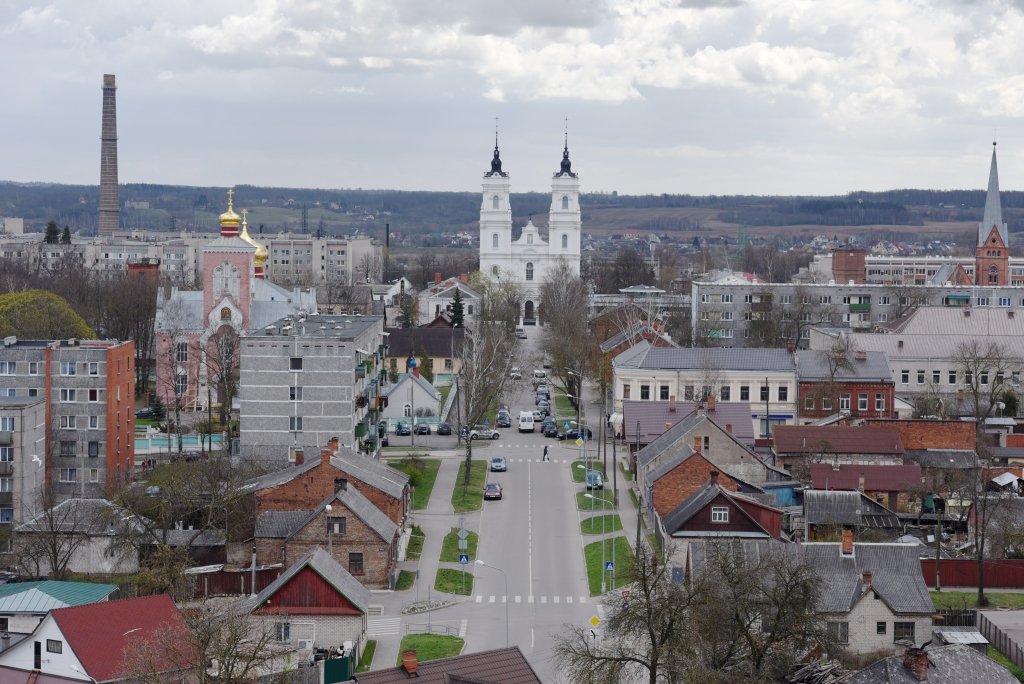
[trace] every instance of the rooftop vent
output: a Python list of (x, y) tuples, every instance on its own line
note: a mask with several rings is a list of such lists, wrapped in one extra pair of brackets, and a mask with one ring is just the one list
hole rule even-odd
[(276, 329), (274, 325), (269, 325), (265, 327), (265, 334), (268, 335), (273, 335), (276, 333)]

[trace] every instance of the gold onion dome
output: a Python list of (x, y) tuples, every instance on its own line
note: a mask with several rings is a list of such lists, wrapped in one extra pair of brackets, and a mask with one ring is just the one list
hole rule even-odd
[(238, 214), (233, 211), (233, 196), (234, 192), (231, 188), (228, 192), (228, 207), (227, 211), (221, 214), (219, 218), (221, 228), (237, 228), (240, 222), (240, 218)]
[(247, 209), (242, 210), (241, 232), (240, 237), (246, 242), (255, 248), (254, 261), (256, 266), (263, 266), (268, 259), (269, 253), (266, 247), (253, 239), (248, 233), (247, 228)]

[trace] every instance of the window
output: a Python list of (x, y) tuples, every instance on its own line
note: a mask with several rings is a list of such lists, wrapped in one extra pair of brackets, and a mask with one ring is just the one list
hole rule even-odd
[(842, 393), (840, 395), (840, 399), (839, 410), (850, 410), (850, 405), (851, 395), (848, 393)]
[(858, 411), (868, 411), (868, 393), (858, 393)]
[(77, 468), (61, 468), (59, 477), (61, 482), (77, 482)]
[(176, 346), (175, 358), (176, 362), (183, 363), (188, 362), (188, 342), (178, 342)]
[(88, 457), (95, 458), (99, 456), (99, 441), (90, 441), (87, 445), (87, 449)]
[(957, 385), (957, 370), (950, 370), (948, 373), (948, 381), (950, 385)]
[(68, 429), (70, 430), (77, 429), (77, 416), (71, 415), (62, 415), (59, 417), (60, 425), (60, 429)]
[(905, 385), (909, 384), (910, 371), (907, 369), (903, 369), (901, 372), (901, 384)]
[(750, 390), (749, 386), (741, 385), (740, 388), (740, 401), (745, 402), (749, 401), (750, 397)]
[(684, 388), (684, 401), (692, 401), (694, 398), (694, 389), (695, 389), (693, 385), (685, 385)]
[(561, 199), (561, 208), (566, 211), (569, 207), (569, 200), (567, 196), (563, 195)]
[(722, 303), (733, 303), (733, 295), (731, 294), (723, 294), (722, 297)]
[(62, 653), (62, 641), (53, 639), (46, 639), (46, 649), (48, 653), (54, 653), (58, 654)]
[(885, 306), (891, 305), (890, 304), (890, 297), (888, 296), (880, 296), (879, 299), (879, 304)]
[(0, 417), (0, 431), (15, 431), (15, 417)]
[(877, 621), (876, 624), (876, 635), (885, 635), (887, 631), (887, 623), (883, 621)]
[(289, 430), (293, 432), (302, 431), (302, 416), (293, 416), (289, 418)]
[(499, 196), (497, 195), (493, 195), (492, 198), (492, 209), (496, 210), (500, 208), (500, 203)]
[(89, 429), (99, 429), (99, 415), (89, 415)]
[(778, 397), (778, 402), (784, 402), (788, 401), (788, 386), (779, 386), (777, 391)]
[(661, 385), (659, 388), (659, 399), (664, 401), (669, 399), (669, 385)]
[(445, 358), (444, 361), (444, 369), (447, 370), (452, 370), (453, 368), (453, 360), (450, 358)]
[(627, 384), (623, 385), (622, 392), (623, 400), (627, 400), (631, 398), (631, 386)]
[(14, 451), (13, 447), (0, 447), (0, 462), (9, 462), (13, 461), (13, 457)]
[[(4, 508), (0, 508), (0, 523), (13, 523), (13, 508), (6, 507)], [(11, 542), (7, 542), (8, 545)]]
[(829, 295), (823, 295), (819, 297), (819, 303), (822, 304), (831, 304), (831, 296)]
[(7, 388), (5, 391), (5, 395), (3, 396), (11, 397), (15, 397), (16, 395), (16, 389), (14, 388)]
[(833, 406), (833, 400), (831, 396), (822, 397), (822, 410), (832, 410)]
[(89, 471), (89, 481), (92, 483), (99, 483), (99, 469), (95, 468), (91, 468)]
[(1010, 298), (1008, 297), (1000, 297), (999, 300), (999, 306), (1002, 307), (1008, 307), (1011, 305), (1010, 302)]
[(412, 417), (412, 408), (411, 404), (406, 403), (404, 406), (403, 411), (403, 415), (406, 417)]
[(792, 295), (782, 295), (781, 298), (781, 303), (784, 304), (792, 304)]
[(905, 641), (915, 642), (915, 622), (894, 622), (894, 629), (893, 631), (894, 641)]
[(65, 362), (63, 360), (60, 364), (60, 375), (65, 376), (76, 376), (76, 367), (74, 362)]
[(932, 375), (932, 380), (933, 384), (941, 384), (941, 371), (937, 370), (933, 370)]
[(346, 531), (346, 518), (343, 516), (333, 516), (328, 519), (328, 524), (330, 532), (334, 535), (343, 536)]
[(769, 394), (770, 388), (766, 385), (760, 387), (760, 401), (765, 402), (769, 401)]
[(561, 237), (561, 248), (563, 249), (567, 249), (568, 247), (568, 238), (567, 234), (563, 234)]
[(711, 523), (729, 523), (729, 511), (728, 507), (723, 507), (713, 506), (711, 513)]
[(875, 398), (875, 410), (879, 412), (885, 412), (885, 395), (881, 393), (876, 393)]
[(640, 386), (640, 400), (650, 400), (650, 386), (645, 384)]
[(917, 384), (921, 385), (925, 384), (925, 370), (917, 370), (916, 374), (917, 376)]
[(175, 381), (175, 392), (178, 397), (180, 397), (186, 394), (188, 387), (188, 381), (187, 374), (183, 372), (176, 374)]
[(39, 362), (29, 362), (29, 375), (38, 375)]
[(499, 236), (497, 233), (493, 233), (495, 234), (492, 234), (492, 248), (497, 249), (499, 246)]
[(815, 400), (813, 395), (809, 394), (805, 396), (805, 400), (804, 404), (805, 406), (805, 410), (813, 410), (815, 407)]
[(99, 362), (88, 362), (88, 374), (91, 376), (99, 376)]
[(70, 403), (76, 401), (76, 389), (60, 389), (60, 402), (65, 403)]
[(360, 575), (364, 573), (363, 564), (363, 553), (350, 552), (349, 555), (348, 569), (350, 574), (356, 575)]
[(14, 375), (16, 371), (16, 362), (0, 361), (0, 375)]
[(77, 442), (73, 441), (62, 440), (60, 443), (60, 456), (65, 457), (72, 457), (76, 455), (77, 451)]
[(721, 401), (731, 401), (731, 387), (727, 385), (720, 388), (720, 397)]
[(981, 385), (986, 386), (989, 384), (989, 375), (988, 371), (982, 371), (979, 375), (979, 380)]
[(532, 262), (527, 262), (526, 266), (525, 275), (525, 279), (528, 281), (532, 281), (534, 277), (534, 267)]
[(290, 623), (286, 622), (277, 622), (274, 626), (276, 641), (282, 643), (290, 642)]
[(0, 477), (0, 492), (4, 493), (13, 491), (13, 477)]
[(849, 642), (849, 636), (848, 632), (849, 628), (849, 623), (845, 621), (839, 622), (827, 622), (827, 632), (830, 639), (837, 643), (845, 644)]
[(29, 388), (28, 391), (28, 396), (31, 397), (37, 397), (38, 395), (38, 389), (36, 388)]
[(303, 357), (290, 357), (290, 370), (295, 371), (301, 371), (303, 368)]
[(289, 399), (292, 401), (302, 401), (302, 387), (297, 386), (293, 386), (289, 388)]

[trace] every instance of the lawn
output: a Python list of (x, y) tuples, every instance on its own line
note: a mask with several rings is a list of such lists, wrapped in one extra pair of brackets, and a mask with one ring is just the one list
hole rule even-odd
[(639, 503), (636, 492), (633, 488), (629, 488), (629, 492), (630, 498), (635, 508), (639, 508)]
[(400, 570), (396, 583), (395, 590), (397, 591), (401, 591), (409, 589), (413, 587), (415, 579), (415, 572), (406, 570)]
[(420, 558), (425, 541), (425, 536), (421, 528), (415, 525), (412, 528), (406, 556), (407, 560), (419, 560)]
[(571, 463), (570, 467), (573, 481), (581, 484), (585, 479), (587, 462), (583, 460), (576, 460)]
[(441, 568), (437, 572), (435, 583), (435, 590), (440, 592), (464, 595), (472, 595), (473, 577), (471, 573), (453, 569), (445, 568)]
[(622, 524), (618, 515), (614, 514), (608, 515), (598, 515), (581, 520), (581, 532), (584, 534), (600, 534), (622, 530)]
[(407, 650), (415, 650), (418, 663), (456, 656), (461, 653), (465, 642), (462, 638), (445, 635), (425, 634), (408, 634), (401, 639), (397, 665), (402, 665), (402, 653)]
[[(955, 609), (976, 609), (977, 592), (943, 591), (939, 592), (929, 591), (936, 608)], [(1003, 608), (1008, 609), (1024, 609), (1024, 593), (1006, 593), (986, 591), (985, 596), (990, 601), (989, 609)]]
[(452, 387), (451, 385), (444, 385), (436, 388), (441, 396), (440, 405), (443, 408), (447, 403), (448, 397), (451, 391)]
[(376, 647), (376, 640), (368, 640), (359, 661), (357, 668), (357, 672), (367, 672), (371, 667)]
[[(614, 510), (614, 493), (610, 490), (594, 490), (588, 491), (584, 490), (577, 493), (577, 509), (586, 511), (593, 510), (597, 511), (602, 509), (602, 501), (604, 501), (605, 510)], [(587, 497), (588, 494), (594, 497), (593, 499)]]
[(1014, 664), (1008, 659), (997, 649), (990, 644), (987, 649), (987, 655), (994, 660), (1008, 669), (1014, 677), (1016, 677), (1018, 681), (1024, 682), (1024, 668), (1019, 667)]
[(468, 536), (466, 540), (468, 548), (464, 551), (460, 551), (458, 547), (458, 528), (453, 527), (449, 533), (444, 537), (442, 549), (440, 556), (440, 561), (445, 562), (458, 562), (460, 553), (468, 553), (471, 559), (476, 557), (478, 536), (476, 532), (468, 532)]
[(463, 486), (466, 465), (464, 460), (460, 463), (459, 470), (451, 498), (455, 513), (479, 510), (482, 506), (484, 485), (487, 474), (488, 463), (483, 460), (475, 460), (471, 461), (470, 481), (468, 487)]
[(413, 488), (412, 497), (412, 510), (421, 510), (426, 508), (437, 476), (441, 461), (437, 459), (426, 459), (415, 457), (411, 457), (393, 461), (388, 461), (388, 465), (410, 476), (410, 484)]
[(566, 416), (571, 415), (574, 419), (577, 412), (570, 399), (563, 394), (556, 394), (553, 396), (554, 400), (554, 404), (557, 410), (557, 414), (560, 416)]
[(603, 571), (602, 559), (607, 560), (614, 560), (614, 587), (612, 583), (612, 571), (606, 574), (606, 589), (610, 591), (630, 583), (633, 565), (633, 552), (625, 536), (620, 536), (604, 542), (604, 550), (602, 554), (602, 542), (594, 542), (586, 545), (584, 550), (590, 591), (591, 595), (597, 595), (601, 593), (601, 582)]

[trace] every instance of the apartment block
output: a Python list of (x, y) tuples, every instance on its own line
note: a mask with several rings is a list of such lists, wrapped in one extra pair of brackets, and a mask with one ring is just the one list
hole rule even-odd
[(7, 337), (0, 348), (0, 392), (9, 398), (40, 399), (45, 400), (45, 414), (42, 426), (44, 449), (37, 454), (44, 462), (44, 479), (59, 499), (78, 497), (103, 498), (116, 482), (132, 476), (134, 465), (134, 342), (87, 340), (32, 341)]
[(240, 451), (243, 458), (282, 463), (295, 460), (297, 453), (316, 454), (336, 435), (341, 445), (358, 450), (365, 437), (372, 434), (370, 407), (374, 406), (383, 374), (386, 335), (383, 330), (383, 316), (332, 316), (311, 314), (282, 319), (260, 331), (244, 335), (241, 342), (240, 365), (240, 398), (241, 404)]
[(0, 396), (0, 526), (24, 522), (38, 512), (39, 494), (45, 477), (43, 460), (46, 452), (45, 429), (46, 404), (42, 397)]

